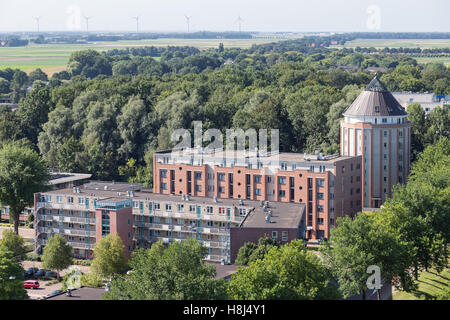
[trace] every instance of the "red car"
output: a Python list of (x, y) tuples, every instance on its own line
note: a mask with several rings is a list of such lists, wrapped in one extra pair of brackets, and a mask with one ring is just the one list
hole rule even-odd
[(24, 281), (24, 288), (27, 289), (35, 289), (39, 288), (39, 282), (35, 280), (26, 280), (28, 281)]

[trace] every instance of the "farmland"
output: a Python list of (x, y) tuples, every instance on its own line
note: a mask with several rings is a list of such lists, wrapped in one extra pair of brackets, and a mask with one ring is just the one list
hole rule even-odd
[(65, 69), (71, 53), (79, 50), (90, 49), (101, 51), (131, 47), (153, 46), (157, 47), (178, 46), (193, 46), (202, 49), (215, 48), (219, 46), (219, 43), (223, 43), (225, 47), (236, 47), (247, 48), (254, 44), (259, 44), (273, 42), (278, 40), (270, 39), (257, 38), (255, 39), (164, 39), (150, 40), (128, 41), (102, 42), (96, 42), (88, 44), (33, 44), (23, 47), (8, 47), (0, 48), (0, 69), (9, 68), (17, 68), (29, 72), (39, 68), (50, 75)]

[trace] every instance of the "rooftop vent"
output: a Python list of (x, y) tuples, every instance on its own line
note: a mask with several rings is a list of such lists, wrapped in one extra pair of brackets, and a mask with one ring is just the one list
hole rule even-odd
[(265, 222), (267, 223), (271, 223), (270, 216), (268, 215), (266, 216), (265, 217)]
[(239, 204), (242, 205), (244, 205), (244, 201), (241, 199), (240, 201), (239, 199)]
[(214, 195), (213, 199), (216, 204), (218, 201), (217, 197), (215, 196)]
[(104, 187), (104, 190), (108, 190), (108, 186), (106, 184)]

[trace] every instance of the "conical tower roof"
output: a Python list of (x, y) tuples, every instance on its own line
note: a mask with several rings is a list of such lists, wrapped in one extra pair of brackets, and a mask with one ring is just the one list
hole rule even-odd
[(348, 109), (344, 112), (343, 116), (406, 116), (407, 114), (404, 109), (394, 97), (386, 88), (384, 84), (375, 76), (365, 89), (355, 100)]

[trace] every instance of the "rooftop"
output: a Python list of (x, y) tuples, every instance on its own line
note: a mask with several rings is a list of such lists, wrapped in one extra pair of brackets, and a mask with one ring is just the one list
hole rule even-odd
[(155, 153), (162, 155), (168, 154), (172, 157), (196, 157), (207, 158), (226, 159), (232, 158), (241, 160), (247, 158), (258, 159), (261, 161), (274, 163), (278, 161), (297, 162), (303, 162), (316, 161), (332, 163), (351, 158), (351, 156), (342, 156), (338, 154), (332, 155), (325, 155), (318, 152), (315, 154), (280, 152), (282, 153), (275, 152), (271, 153), (271, 152), (264, 153), (257, 151), (250, 152), (245, 150), (229, 150), (215, 149), (193, 148), (187, 148), (185, 149), (160, 151)]
[(90, 287), (80, 287), (82, 288), (75, 289), (71, 291), (72, 296), (71, 297), (67, 296), (65, 292), (48, 298), (45, 299), (47, 300), (77, 300), (75, 301), (84, 300), (102, 300), (102, 298), (105, 293), (106, 292), (104, 288)]
[(55, 185), (69, 182), (88, 179), (92, 176), (91, 174), (73, 173), (53, 172), (49, 174), (51, 179), (49, 182), (50, 185)]
[(361, 93), (344, 113), (343, 116), (406, 116), (407, 114), (404, 109), (391, 93), (386, 88), (384, 84), (375, 76), (366, 88)]
[[(248, 214), (248, 215), (240, 227), (247, 228), (264, 228), (268, 227), (273, 228), (295, 228), (301, 225), (301, 221), (304, 220), (305, 208), (307, 207), (302, 203), (295, 204), (282, 202), (271, 202), (266, 212), (262, 206), (255, 207), (255, 210)], [(266, 222), (266, 217), (269, 213), (269, 211), (272, 211), (272, 215), (270, 218), (270, 222)]]

